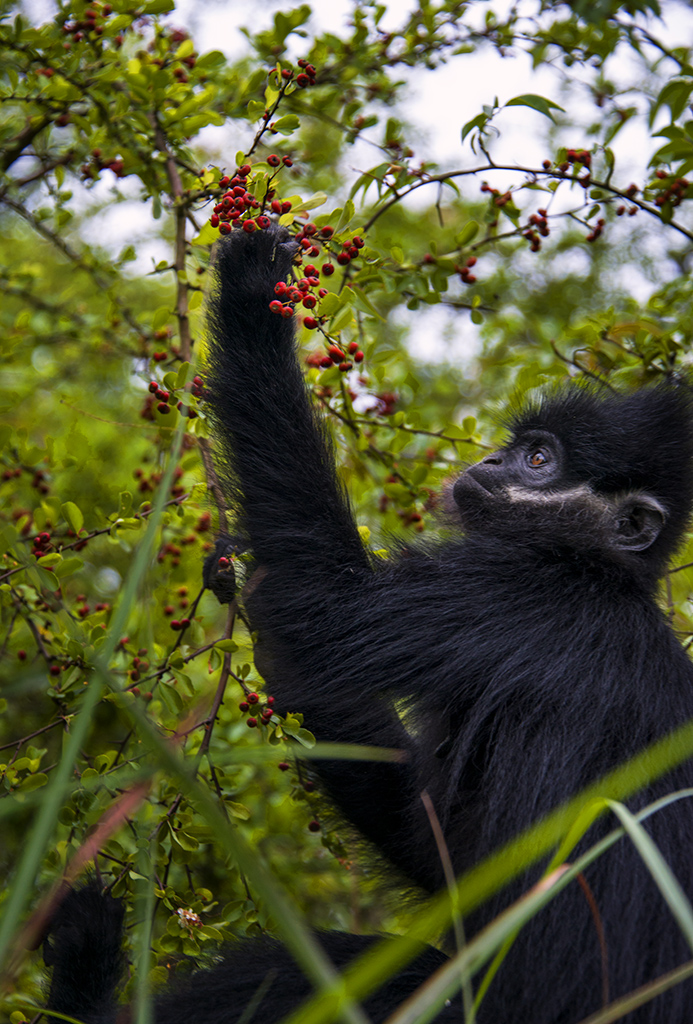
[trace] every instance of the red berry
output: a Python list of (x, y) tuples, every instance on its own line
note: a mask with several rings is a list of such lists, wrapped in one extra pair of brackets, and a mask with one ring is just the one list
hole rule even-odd
[(325, 276), (330, 276), (335, 273), (335, 268), (333, 264), (327, 263), (322, 265), (321, 269), (321, 273)]
[(269, 305), (270, 311), (276, 314), (281, 314), (283, 309), (282, 303), (278, 300), (272, 300)]
[(282, 209), (281, 210), (282, 214), (286, 214), (287, 213), (291, 210), (292, 206), (291, 202), (287, 201), (283, 201), (281, 205), (282, 205)]
[(351, 262), (351, 258), (347, 252), (342, 252), (338, 254), (337, 259), (338, 264), (343, 266), (347, 265)]
[(305, 317), (303, 321), (304, 325), (307, 329), (313, 330), (318, 327), (318, 321), (313, 317)]
[(279, 156), (275, 154), (270, 154), (267, 159), (267, 163), (272, 167), (277, 167), (280, 165), (281, 161)]
[(337, 363), (341, 362), (344, 358), (344, 354), (340, 348), (334, 345), (328, 346), (328, 352), (331, 357), (333, 362)]
[(353, 365), (351, 361), (345, 360), (339, 364), (339, 370), (342, 372), (346, 372), (351, 369)]
[(255, 222), (258, 228), (265, 229), (269, 227), (271, 223), (270, 218), (264, 215), (262, 215), (256, 218)]
[(281, 309), (281, 313), (282, 317), (287, 318), (287, 319), (293, 317), (294, 313), (293, 308), (289, 305), (283, 305)]
[(354, 355), (354, 361), (357, 363), (361, 363), (364, 359), (364, 353), (360, 350), (358, 350)]
[(162, 401), (158, 403), (157, 408), (160, 413), (165, 415), (170, 412), (170, 408), (168, 404)]
[(308, 824), (308, 829), (312, 832), (319, 832), (321, 827), (319, 822), (317, 820), (313, 820)]
[(171, 620), (170, 625), (171, 629), (175, 631), (179, 631), (181, 628), (181, 623), (179, 620), (173, 619), (175, 620)]
[(348, 350), (350, 354), (353, 354), (358, 350), (359, 346), (357, 342), (355, 341), (351, 341), (348, 346)]
[(27, 655), (25, 650), (22, 649), (17, 652), (17, 656), (20, 661), (22, 661), (26, 660)]
[(245, 164), (238, 168), (238, 174), (243, 177), (247, 176), (250, 172), (252, 168), (250, 164)]
[(279, 215), (282, 211), (282, 207), (283, 205), (281, 201), (276, 199), (271, 202), (271, 211)]
[(231, 226), (227, 223), (224, 222), (219, 225), (220, 234), (224, 235), (228, 235), (231, 231)]
[(318, 274), (318, 269), (313, 264), (309, 264), (304, 267), (304, 272), (306, 277), (315, 276)]
[(317, 305), (317, 300), (315, 296), (311, 295), (306, 295), (303, 300), (302, 303), (303, 306), (308, 309), (312, 309)]
[(148, 387), (149, 392), (153, 394), (157, 392), (159, 390), (159, 386), (157, 382), (155, 381), (151, 381)]
[(310, 77), (301, 71), (298, 75), (296, 79), (297, 84), (302, 88), (307, 87), (310, 83)]
[(186, 628), (190, 626), (192, 621), (188, 618), (183, 618), (181, 621), (181, 628)]
[(257, 723), (257, 718), (253, 717), (249, 717), (246, 721), (246, 725), (250, 728), (253, 728), (257, 727), (258, 721)]
[(239, 708), (242, 712), (246, 712), (249, 710), (250, 706), (248, 702), (244, 701), (239, 704)]
[(466, 266), (470, 268), (474, 266), (477, 262), (477, 257), (473, 256), (472, 256), (468, 258), (466, 262)]
[(277, 764), (279, 769), (280, 770), (284, 772), (290, 769), (290, 764), (286, 762), (281, 762)]
[(247, 220), (243, 222), (242, 229), (247, 233), (251, 233), (253, 232), (258, 228), (254, 221), (251, 220)]
[(213, 228), (218, 228), (220, 221), (219, 215), (215, 213), (210, 216), (210, 223)]
[(289, 167), (293, 166), (293, 162), (291, 158), (287, 156), (282, 157), (282, 162), (284, 166)]

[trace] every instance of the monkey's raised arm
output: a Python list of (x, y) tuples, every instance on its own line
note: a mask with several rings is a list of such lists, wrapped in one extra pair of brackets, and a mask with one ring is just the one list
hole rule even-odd
[(418, 798), (416, 745), (381, 692), (393, 683), (389, 654), (398, 620), (383, 604), (383, 572), (373, 572), (336, 473), (330, 442), (310, 403), (296, 353), (293, 325), (269, 310), (276, 284), (290, 273), (294, 249), (286, 232), (276, 228), (250, 234), (236, 232), (217, 249), (218, 289), (211, 303), (207, 394), (215, 423), (224, 485), (263, 577), (249, 601), (250, 620), (259, 633), (270, 686), (284, 709), (304, 712), (307, 724), (321, 741), (345, 742), (403, 749), (410, 755), (405, 763), (320, 761), (317, 770), (348, 820), (414, 878), (410, 850), (425, 844), (426, 825)]
[(250, 542), (257, 562), (270, 570), (292, 562), (296, 571), (310, 563), (310, 571), (324, 572), (337, 563), (369, 567), (344, 491), (337, 480), (330, 442), (309, 401), (297, 356), (292, 322), (270, 311), (276, 282), (287, 279), (296, 247), (285, 230), (275, 227), (251, 234), (240, 231), (218, 246), (216, 257), (217, 289), (210, 303), (210, 333), (208, 397), (218, 432), (225, 489), (240, 514), (238, 526)]

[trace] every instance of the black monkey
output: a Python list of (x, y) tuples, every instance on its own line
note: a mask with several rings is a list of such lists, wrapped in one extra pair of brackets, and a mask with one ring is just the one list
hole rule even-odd
[[(693, 666), (654, 601), (658, 582), (687, 525), (693, 502), (693, 402), (688, 386), (667, 382), (625, 396), (572, 387), (528, 407), (514, 418), (508, 445), (463, 473), (452, 490), (465, 536), (434, 549), (413, 551), (374, 564), (365, 551), (335, 469), (331, 447), (303, 385), (291, 322), (268, 311), (275, 283), (290, 273), (293, 248), (279, 229), (248, 236), (237, 234), (219, 248), (216, 265), (220, 287), (212, 304), (208, 394), (221, 444), (221, 468), (238, 513), (240, 529), (264, 573), (248, 605), (279, 706), (302, 711), (319, 739), (405, 748), (407, 763), (315, 762), (326, 787), (341, 812), (406, 878), (431, 891), (443, 885), (440, 860), (420, 794), (426, 788), (442, 824), (454, 868), (459, 874), (563, 801), (693, 715)], [(600, 947), (592, 914), (582, 889), (574, 882), (523, 930), (486, 995), (479, 1019), (497, 1024), (570, 1024), (600, 1007), (602, 990)], [(586, 872), (605, 929), (611, 999), (687, 960), (691, 953), (630, 841), (624, 839)], [(648, 821), (648, 829), (689, 894), (693, 896), (693, 809), (680, 802)], [(632, 1016), (639, 1022), (682, 1022), (690, 1018), (692, 988), (680, 986)], [(634, 807), (693, 781), (688, 765), (638, 796)], [(467, 928), (474, 933), (521, 891), (512, 886), (474, 915)]]
[[(211, 342), (207, 395), (220, 439), (220, 463), (242, 537), (262, 571), (247, 604), (263, 665), (281, 708), (301, 710), (318, 739), (404, 748), (406, 763), (318, 762), (318, 771), (339, 812), (390, 862), (398, 877), (432, 892), (443, 884), (440, 860), (420, 794), (427, 790), (442, 825), (454, 868), (459, 874), (610, 769), (693, 717), (693, 667), (655, 602), (658, 582), (684, 531), (693, 505), (693, 403), (688, 386), (669, 381), (625, 396), (572, 387), (525, 408), (513, 421), (508, 445), (464, 472), (452, 490), (464, 536), (431, 549), (408, 550), (375, 563), (364, 549), (334, 466), (330, 443), (303, 386), (291, 323), (269, 312), (275, 283), (290, 274), (294, 247), (279, 228), (253, 234), (235, 233), (217, 249), (218, 291), (211, 304)], [(481, 1005), (479, 1024), (574, 1024), (602, 1006), (603, 955), (592, 910), (579, 884), (572, 883), (520, 932)], [(624, 838), (585, 872), (604, 932), (611, 999), (652, 980), (691, 957), (678, 928), (631, 843)], [(647, 828), (689, 895), (693, 895), (693, 810), (682, 801), (647, 820)], [(632, 1024), (684, 1024), (690, 1019), (693, 988), (682, 984), (625, 1018)], [(174, 1000), (178, 1013), (160, 1010), (159, 1024), (201, 1020), (232, 1024), (233, 1011), (200, 1014), (195, 986)], [(465, 922), (471, 936), (538, 877), (534, 873), (500, 893)], [(693, 781), (688, 763), (638, 795), (634, 808)], [(226, 1007), (236, 997), (231, 983), (215, 973), (212, 987)], [(280, 968), (297, 984), (296, 970), (283, 960)], [(396, 985), (382, 1014), (397, 1006)], [(589, 833), (591, 843), (608, 827), (604, 822)], [(337, 963), (348, 957), (334, 946)]]

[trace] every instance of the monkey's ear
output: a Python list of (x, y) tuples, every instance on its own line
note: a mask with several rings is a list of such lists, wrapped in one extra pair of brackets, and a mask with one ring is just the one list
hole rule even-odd
[(657, 500), (646, 494), (639, 493), (627, 496), (616, 504), (616, 524), (614, 542), (616, 548), (625, 551), (643, 551), (650, 547), (656, 540), (665, 524), (667, 517), (664, 509)]

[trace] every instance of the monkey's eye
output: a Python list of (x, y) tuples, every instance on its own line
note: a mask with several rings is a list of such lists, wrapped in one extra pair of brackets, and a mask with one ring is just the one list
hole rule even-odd
[(528, 455), (528, 462), (531, 467), (539, 467), (547, 463), (547, 458), (544, 452), (540, 449), (539, 449)]

